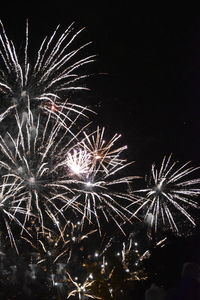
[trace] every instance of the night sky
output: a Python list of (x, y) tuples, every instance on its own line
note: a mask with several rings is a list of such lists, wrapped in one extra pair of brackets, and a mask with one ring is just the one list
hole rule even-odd
[(128, 7), (116, 7), (112, 9), (104, 10), (100, 8), (87, 7), (83, 8), (75, 5), (58, 5), (54, 7), (41, 6), (38, 10), (34, 7), (16, 14), (10, 14), (9, 10), (1, 11), (1, 17), (9, 35), (19, 46), (24, 36), (25, 24), (25, 19), (29, 18), (30, 38), (30, 54), (35, 54), (42, 40), (46, 34), (51, 34), (59, 23), (64, 30), (73, 20), (78, 28), (87, 27), (79, 39), (81, 43), (92, 41), (92, 45), (86, 50), (87, 54), (97, 54), (96, 62), (88, 67), (88, 72), (97, 74), (87, 79), (87, 86), (92, 90), (84, 95), (84, 104), (90, 104), (98, 113), (99, 123), (106, 126), (111, 135), (116, 132), (122, 133), (122, 143), (129, 145), (128, 158), (136, 161), (135, 167), (138, 172), (145, 172), (152, 162), (161, 160), (164, 155), (174, 153), (174, 158), (184, 162), (192, 160), (194, 165), (199, 165), (199, 154), (200, 140), (199, 133), (200, 125), (199, 110), (200, 106), (199, 102), (200, 58), (200, 19), (169, 18), (147, 17), (131, 15)]
[[(81, 7), (55, 4), (55, 7), (40, 7), (24, 12), (10, 14), (9, 9), (1, 10), (0, 17), (4, 24), (8, 34), (19, 45), (24, 36), (26, 17), (29, 19), (31, 53), (37, 50), (46, 33), (50, 35), (59, 23), (64, 30), (73, 20), (77, 24), (77, 28), (86, 27), (85, 31), (80, 37), (81, 42), (93, 41), (92, 45), (87, 49), (87, 54), (97, 54), (95, 65), (89, 65), (89, 72), (97, 74), (87, 79), (87, 85), (92, 91), (83, 94), (83, 102), (92, 106), (98, 113), (97, 119), (100, 124), (105, 126), (110, 137), (116, 132), (122, 133), (122, 144), (128, 144), (127, 159), (136, 161), (134, 167), (135, 175), (143, 175), (154, 161), (160, 162), (164, 155), (174, 154), (174, 158), (184, 162), (191, 160), (194, 166), (200, 165), (200, 53), (200, 18), (193, 18), (189, 19), (165, 17), (165, 18), (137, 16), (132, 15), (129, 7), (116, 7), (112, 9), (103, 8)], [(81, 105), (81, 97), (79, 99)]]

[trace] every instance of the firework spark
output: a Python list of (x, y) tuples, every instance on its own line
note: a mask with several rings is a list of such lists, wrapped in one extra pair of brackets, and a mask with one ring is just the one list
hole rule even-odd
[[(91, 42), (84, 44), (75, 50), (73, 44), (84, 28), (76, 32), (74, 28), (74, 24), (72, 24), (59, 36), (59, 25), (50, 37), (45, 37), (38, 51), (36, 61), (31, 65), (28, 59), (28, 46), (29, 42), (28, 21), (26, 25), (26, 37), (25, 41), (24, 54), (22, 58), (17, 56), (17, 51), (14, 44), (8, 37), (1, 21), (0, 22), (0, 56), (2, 68), (0, 71), (0, 92), (6, 95), (6, 107), (0, 116), (0, 121), (16, 106), (24, 106), (27, 96), (30, 97), (32, 104), (38, 106), (44, 110), (53, 110), (55, 114), (57, 107), (79, 113), (83, 108), (79, 105), (69, 104), (65, 105), (59, 102), (60, 94), (72, 90), (82, 90), (87, 88), (80, 84), (81, 80), (89, 76), (85, 74), (78, 74), (82, 67), (94, 61), (94, 55), (83, 57), (81, 53)], [(12, 100), (7, 104), (9, 98)]]
[[(130, 220), (132, 213), (125, 207), (133, 202), (134, 197), (128, 193), (128, 184), (136, 177), (132, 176), (122, 177), (120, 173), (126, 166), (131, 165), (118, 157), (126, 147), (122, 147), (115, 150), (113, 148), (114, 141), (118, 139), (116, 135), (109, 143), (103, 142), (96, 143), (95, 148), (89, 148), (89, 141), (96, 140), (96, 134), (87, 136), (85, 132), (83, 138), (81, 138), (85, 128), (77, 129), (75, 125), (78, 117), (71, 121), (71, 126), (66, 126), (65, 119), (63, 122), (58, 118), (52, 121), (51, 114), (47, 117), (45, 126), (42, 124), (40, 115), (35, 117), (28, 105), (27, 111), (20, 116), (17, 110), (15, 116), (17, 125), (16, 132), (11, 134), (8, 131), (6, 136), (0, 136), (0, 149), (3, 156), (0, 162), (3, 172), (19, 180), (29, 196), (26, 204), (27, 216), (27, 221), (31, 212), (39, 218), (43, 228), (45, 219), (44, 215), (49, 217), (55, 224), (59, 214), (61, 218), (66, 219), (66, 215), (74, 212), (82, 215), (82, 225), (87, 219), (91, 223), (94, 219), (98, 226), (100, 232), (100, 214), (104, 216), (108, 222), (112, 220), (122, 229), (120, 222)], [(97, 153), (102, 153), (102, 160), (96, 159), (96, 163), (94, 163), (94, 158)]]
[(95, 281), (96, 280), (91, 280), (92, 275), (87, 277), (83, 284), (76, 282), (78, 281), (73, 280), (70, 274), (68, 273), (67, 272), (70, 283), (72, 283), (75, 287), (76, 288), (69, 293), (67, 298), (73, 297), (77, 295), (78, 295), (78, 299), (81, 300), (85, 298), (86, 297), (93, 299), (99, 299), (101, 300), (102, 298), (96, 296), (91, 294), (91, 287)]
[(160, 168), (157, 168), (155, 164), (152, 165), (150, 177), (147, 180), (148, 188), (135, 191), (141, 195), (143, 195), (138, 202), (140, 206), (134, 213), (137, 214), (144, 209), (146, 208), (145, 219), (150, 227), (156, 232), (159, 226), (169, 227), (174, 232), (178, 233), (179, 231), (176, 221), (178, 213), (182, 215), (193, 225), (195, 225), (194, 219), (189, 212), (189, 208), (198, 208), (198, 203), (192, 199), (195, 198), (200, 194), (200, 189), (196, 187), (200, 184), (200, 179), (187, 179), (188, 176), (199, 168), (190, 167), (188, 162), (181, 166), (177, 166), (178, 162), (172, 160), (172, 154), (168, 157), (164, 157), (161, 164)]
[[(72, 175), (77, 179), (72, 181), (74, 195), (71, 200), (71, 203), (79, 203), (79, 207), (82, 207), (83, 211), (83, 222), (88, 219), (90, 223), (95, 218), (100, 230), (99, 213), (100, 215), (100, 211), (108, 222), (111, 218), (121, 229), (120, 222), (116, 220), (127, 221), (131, 218), (131, 212), (126, 207), (135, 200), (134, 196), (127, 192), (129, 183), (137, 176), (129, 176), (121, 177), (120, 172), (126, 167), (131, 164), (120, 158), (120, 153), (128, 147), (125, 146), (114, 149), (114, 143), (121, 136), (115, 135), (108, 143), (103, 139), (104, 129), (102, 131), (98, 128), (96, 132), (88, 136), (84, 131), (85, 138), (79, 142), (79, 148), (74, 148), (72, 154), (69, 152), (66, 159), (66, 165), (70, 168)], [(121, 192), (121, 186), (123, 186), (126, 192)]]
[(127, 146), (123, 146), (118, 148), (114, 147), (117, 141), (121, 136), (120, 134), (116, 134), (108, 141), (107, 142), (104, 136), (105, 134), (105, 128), (100, 129), (98, 126), (97, 129), (93, 134), (87, 135), (85, 132), (85, 138), (82, 142), (82, 143), (84, 147), (92, 156), (92, 164), (91, 168), (99, 171), (99, 170), (104, 172), (108, 174), (109, 172), (117, 166), (121, 166), (127, 161), (123, 159), (121, 159), (120, 155), (123, 151), (127, 149)]
[[(3, 176), (3, 181), (0, 185), (0, 209), (1, 223), (3, 222), (5, 226), (9, 237), (10, 241), (12, 247), (16, 247), (15, 248), (18, 253), (18, 249), (15, 240), (15, 236), (12, 232), (12, 227), (13, 223), (17, 224), (21, 229), (22, 233), (24, 231), (26, 231), (29, 236), (29, 234), (24, 225), (23, 221), (24, 217), (27, 213), (26, 209), (23, 208), (22, 204), (27, 200), (28, 196), (27, 192), (23, 192), (19, 181), (11, 176)], [(2, 227), (3, 224), (1, 224), (1, 231), (3, 226)]]
[[(73, 123), (72, 121), (70, 126), (66, 128), (58, 118), (53, 122), (50, 114), (46, 120), (46, 124), (44, 126), (40, 121), (40, 115), (35, 118), (29, 108), (24, 114), (20, 117), (17, 111), (15, 116), (17, 126), (16, 131), (11, 135), (8, 131), (5, 137), (0, 136), (0, 150), (3, 156), (2, 160), (0, 162), (3, 174), (11, 176), (20, 182), (20, 189), (23, 189), (30, 196), (26, 199), (27, 221), (32, 211), (40, 220), (41, 224), (43, 224), (44, 214), (48, 214), (54, 223), (55, 219), (61, 210), (63, 200), (59, 204), (59, 209), (53, 202), (49, 201), (49, 198), (55, 198), (59, 194), (65, 194), (74, 193), (70, 189), (70, 180), (67, 174), (58, 171), (62, 164), (60, 161), (63, 161), (62, 153), (66, 152), (71, 143), (76, 142), (77, 136), (79, 132), (75, 134), (75, 129), (71, 130), (77, 117)], [(66, 202), (68, 198), (66, 195)]]

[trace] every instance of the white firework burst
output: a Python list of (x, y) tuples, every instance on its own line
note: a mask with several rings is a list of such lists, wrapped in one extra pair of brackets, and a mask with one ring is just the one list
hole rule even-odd
[(54, 223), (55, 221), (55, 216), (61, 212), (63, 201), (60, 201), (58, 208), (54, 202), (50, 202), (49, 198), (55, 198), (59, 194), (65, 195), (65, 200), (69, 198), (66, 194), (73, 193), (70, 187), (70, 183), (71, 179), (66, 172), (58, 171), (61, 169), (66, 168), (66, 164), (62, 154), (67, 152), (71, 144), (76, 142), (79, 131), (76, 135), (73, 126), (75, 121), (67, 128), (58, 118), (52, 122), (51, 113), (48, 117), (44, 126), (40, 121), (40, 115), (35, 118), (28, 107), (27, 112), (20, 118), (17, 111), (15, 116), (16, 122), (16, 129), (14, 133), (7, 132), (6, 136), (0, 136), (0, 149), (2, 157), (0, 161), (1, 169), (2, 174), (11, 176), (20, 182), (20, 188), (27, 192), (29, 196), (26, 202), (26, 219), (28, 220), (31, 211), (39, 218), (43, 227), (44, 214), (48, 214)]
[(79, 147), (80, 148), (74, 149), (73, 149), (67, 153), (66, 162), (67, 167), (68, 167), (72, 174), (72, 178), (75, 174), (76, 175), (79, 177), (85, 174), (88, 174), (90, 170), (91, 158), (91, 156), (86, 150)]
[(79, 113), (83, 108), (79, 105), (70, 104), (64, 105), (60, 100), (61, 93), (73, 90), (81, 90), (88, 89), (81, 84), (81, 80), (89, 76), (85, 74), (79, 74), (83, 66), (94, 61), (94, 55), (84, 57), (81, 53), (90, 43), (86, 43), (75, 49), (73, 44), (83, 29), (75, 31), (73, 23), (59, 36), (59, 25), (50, 37), (45, 37), (38, 51), (36, 61), (30, 64), (28, 57), (28, 46), (29, 42), (28, 21), (26, 27), (26, 37), (23, 57), (18, 57), (16, 48), (12, 41), (8, 37), (1, 21), (0, 22), (0, 58), (1, 62), (0, 77), (0, 92), (6, 95), (6, 101), (4, 109), (0, 116), (0, 122), (15, 106), (24, 106), (27, 96), (31, 98), (31, 105), (39, 107), (48, 111), (50, 110), (56, 112), (56, 108), (61, 107), (68, 110)]
[[(134, 176), (120, 176), (121, 171), (130, 164), (120, 157), (126, 146), (115, 148), (115, 144), (121, 136), (117, 134), (106, 143), (104, 136), (105, 130), (98, 127), (96, 131), (88, 135), (84, 131), (86, 126), (76, 126), (77, 121), (80, 116), (85, 116), (88, 109), (68, 101), (62, 102), (60, 96), (67, 90), (85, 89), (79, 84), (81, 79), (87, 77), (76, 73), (82, 66), (93, 61), (94, 55), (75, 60), (89, 43), (80, 46), (77, 50), (73, 48), (73, 42), (82, 30), (74, 33), (73, 24), (60, 36), (58, 36), (58, 26), (50, 38), (45, 38), (40, 47), (37, 58), (34, 64), (30, 65), (28, 58), (28, 22), (26, 28), (26, 39), (22, 64), (13, 42), (8, 39), (2, 23), (0, 23), (1, 28), (0, 41), (0, 52), (3, 68), (0, 74), (0, 86), (1, 92), (12, 98), (12, 102), (7, 107), (0, 116), (1, 122), (11, 111), (15, 113), (17, 127), (14, 133), (7, 132), (6, 136), (0, 136), (0, 146), (2, 157), (0, 162), (3, 174), (8, 174), (21, 182), (24, 189), (30, 195), (26, 205), (27, 214), (25, 219), (28, 220), (30, 211), (34, 213), (39, 219), (44, 229), (44, 214), (48, 215), (54, 221), (59, 213), (63, 218), (69, 209), (82, 214), (83, 225), (86, 218), (90, 223), (95, 218), (100, 229), (99, 213), (103, 214), (108, 222), (111, 217), (121, 229), (120, 221), (130, 220), (131, 213), (127, 207), (132, 202), (134, 197), (128, 193), (128, 186)], [(45, 118), (34, 108), (38, 107), (46, 112)], [(79, 137), (84, 132), (84, 137)]]
[(179, 229), (177, 225), (177, 221), (180, 214), (194, 226), (196, 222), (189, 211), (192, 208), (199, 208), (198, 202), (193, 200), (200, 194), (199, 183), (200, 185), (200, 178), (194, 179), (187, 179), (188, 176), (200, 167), (196, 167), (196, 168), (189, 166), (190, 162), (188, 162), (183, 165), (179, 166), (177, 161), (172, 161), (172, 154), (168, 157), (164, 157), (159, 168), (154, 163), (151, 168), (151, 173), (149, 178), (147, 178), (147, 188), (135, 191), (136, 193), (141, 195), (141, 197), (138, 201), (139, 207), (135, 212), (135, 216), (140, 212), (145, 210), (145, 219), (152, 230), (157, 231), (159, 226), (169, 227), (173, 232), (179, 233)]
[(126, 146), (114, 149), (114, 142), (117, 140), (119, 136), (115, 136), (107, 143), (102, 139), (104, 131), (100, 132), (98, 128), (97, 133), (89, 135), (85, 133), (85, 137), (82, 141), (78, 143), (79, 148), (72, 149), (72, 155), (69, 151), (66, 161), (66, 165), (71, 169), (72, 184), (71, 188), (74, 194), (72, 196), (69, 203), (66, 207), (73, 205), (82, 211), (83, 216), (82, 220), (83, 224), (87, 220), (90, 222), (95, 219), (100, 228), (100, 215), (103, 215), (108, 222), (112, 220), (122, 229), (119, 222), (129, 221), (132, 213), (127, 207), (135, 201), (135, 197), (129, 193), (128, 186), (136, 176), (121, 176), (123, 169), (133, 163), (131, 162), (125, 163), (125, 160), (121, 159), (120, 156), (121, 152), (126, 149)]
[(121, 136), (120, 134), (116, 134), (109, 140), (107, 142), (104, 136), (105, 132), (105, 128), (100, 129), (98, 126), (96, 131), (89, 134), (85, 132), (84, 133), (85, 138), (82, 139), (79, 144), (77, 149), (74, 149), (70, 152), (68, 152), (66, 162), (69, 167), (72, 171), (78, 175), (85, 174), (96, 173), (100, 173), (100, 172), (108, 174), (118, 166), (118, 167), (122, 166), (126, 163), (126, 159), (121, 159), (121, 153), (128, 148), (127, 146), (115, 147), (115, 144)]

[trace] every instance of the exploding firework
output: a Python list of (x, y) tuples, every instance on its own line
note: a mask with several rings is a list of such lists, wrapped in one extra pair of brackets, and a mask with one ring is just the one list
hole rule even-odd
[(186, 179), (189, 175), (199, 168), (190, 167), (188, 162), (181, 166), (178, 166), (178, 162), (172, 160), (172, 154), (168, 158), (164, 156), (160, 168), (157, 168), (155, 164), (152, 165), (151, 170), (151, 174), (147, 181), (148, 187), (144, 189), (138, 190), (135, 192), (143, 195), (138, 202), (140, 206), (134, 213), (137, 214), (145, 209), (145, 219), (149, 226), (156, 232), (159, 226), (169, 227), (173, 232), (179, 233), (179, 231), (176, 220), (179, 214), (183, 216), (194, 226), (196, 222), (189, 212), (190, 209), (199, 207), (197, 202), (192, 199), (196, 198), (200, 193), (200, 189), (196, 187), (200, 184), (200, 179)]
[(35, 116), (30, 109), (29, 104), (26, 111), (20, 116), (16, 110), (15, 118), (17, 126), (14, 133), (7, 132), (5, 136), (0, 136), (0, 148), (2, 157), (0, 161), (1, 169), (1, 174), (11, 176), (20, 182), (22, 190), (28, 194), (27, 200), (23, 208), (27, 211), (25, 222), (29, 220), (30, 213), (34, 214), (39, 220), (43, 228), (47, 225), (43, 223), (50, 218), (54, 224), (60, 224), (59, 218), (66, 220), (68, 215), (72, 216), (72, 212), (76, 215), (77, 213), (82, 215), (82, 225), (87, 221), (91, 222), (95, 221), (98, 225), (100, 231), (101, 216), (103, 215), (107, 221), (113, 220), (122, 229), (120, 222), (129, 221), (132, 214), (130, 210), (125, 207), (134, 201), (134, 196), (128, 193), (128, 184), (136, 177), (132, 176), (121, 176), (121, 171), (130, 164), (119, 158), (120, 154), (127, 147), (122, 147), (114, 149), (114, 142), (120, 137), (115, 135), (107, 144), (102, 138), (104, 130), (100, 133), (99, 129), (93, 134), (88, 135), (83, 131), (87, 125), (79, 130), (75, 124), (78, 118), (68, 121), (68, 114), (65, 117), (69, 124), (67, 127), (65, 119), (60, 120), (59, 116), (52, 120), (51, 113), (47, 116), (45, 124), (41, 123), (41, 115)]
[(131, 203), (135, 201), (135, 197), (128, 192), (128, 186), (136, 176), (121, 176), (121, 171), (126, 167), (131, 164), (120, 158), (120, 154), (128, 147), (124, 146), (115, 149), (114, 144), (121, 135), (116, 135), (107, 143), (103, 138), (105, 129), (100, 130), (99, 128), (93, 133), (88, 135), (84, 132), (85, 137), (78, 144), (78, 148), (72, 149), (72, 152), (68, 152), (66, 163), (71, 173), (73, 178), (77, 178), (73, 182), (74, 197), (71, 199), (72, 203), (80, 203), (83, 208), (83, 224), (86, 219), (90, 222), (95, 218), (100, 230), (100, 219), (99, 215), (104, 216), (107, 221), (113, 220), (120, 228), (122, 230), (119, 220), (128, 222), (132, 215), (131, 211), (126, 208)]
[(87, 278), (86, 279), (83, 283), (80, 283), (73, 279), (69, 273), (68, 274), (69, 282), (74, 285), (75, 289), (71, 290), (69, 293), (67, 298), (78, 295), (78, 299), (81, 300), (85, 298), (86, 297), (93, 299), (99, 299), (101, 300), (103, 298), (95, 296), (91, 292), (91, 286), (94, 284), (95, 280), (92, 280), (92, 274)]
[(81, 80), (89, 76), (85, 74), (80, 74), (83, 66), (90, 63), (94, 60), (94, 55), (84, 57), (81, 53), (91, 42), (82, 45), (76, 49), (72, 46), (83, 29), (75, 31), (73, 23), (59, 36), (59, 25), (50, 37), (45, 37), (38, 51), (36, 61), (31, 65), (28, 58), (28, 46), (29, 42), (28, 25), (28, 21), (26, 27), (26, 37), (23, 57), (18, 57), (16, 49), (14, 44), (7, 36), (2, 22), (0, 22), (0, 58), (1, 62), (0, 79), (0, 92), (5, 95), (5, 105), (1, 106), (1, 110), (0, 121), (6, 117), (6, 115), (16, 107), (22, 107), (27, 106), (26, 99), (30, 97), (32, 107), (36, 106), (48, 112), (53, 110), (55, 115), (58, 108), (64, 109), (79, 113), (82, 109), (81, 105), (76, 105), (68, 103), (66, 105), (60, 102), (60, 95), (72, 90), (81, 90), (88, 89), (81, 84)]
[[(58, 36), (59, 25), (50, 38), (45, 38), (40, 47), (35, 63), (31, 66), (28, 60), (28, 22), (26, 28), (26, 40), (24, 50), (24, 56), (21, 63), (14, 45), (8, 38), (2, 23), (1, 22), (0, 47), (0, 53), (3, 67), (0, 78), (0, 89), (11, 101), (1, 115), (0, 120), (4, 119), (10, 111), (14, 112), (17, 125), (16, 132), (12, 134), (8, 132), (5, 136), (1, 136), (0, 146), (2, 155), (1, 164), (3, 176), (8, 174), (21, 182), (29, 197), (24, 208), (27, 212), (25, 221), (29, 219), (30, 212), (34, 213), (44, 227), (45, 213), (55, 224), (55, 220), (60, 214), (65, 220), (67, 211), (71, 210), (82, 214), (82, 225), (87, 220), (91, 223), (95, 219), (100, 229), (100, 211), (107, 221), (113, 220), (121, 228), (120, 222), (129, 221), (131, 213), (126, 207), (132, 202), (134, 197), (127, 192), (129, 184), (134, 177), (130, 176), (121, 177), (120, 172), (130, 164), (120, 157), (126, 146), (115, 148), (116, 141), (121, 137), (117, 134), (106, 143), (104, 136), (105, 128), (97, 130), (90, 134), (84, 133), (85, 127), (76, 125), (78, 118), (86, 115), (87, 108), (73, 104), (68, 101), (62, 102), (60, 97), (64, 91), (84, 88), (79, 84), (81, 79), (87, 76), (76, 74), (76, 70), (80, 70), (82, 66), (93, 61), (94, 56), (90, 56), (76, 60), (81, 52), (89, 43), (85, 44), (74, 50), (73, 43), (82, 30), (74, 33), (73, 24), (60, 36)], [(35, 107), (41, 108), (46, 115), (37, 114), (36, 118)], [(79, 137), (82, 132), (83, 138)]]
[[(21, 204), (26, 211), (26, 219), (28, 220), (31, 212), (38, 217), (43, 227), (44, 214), (48, 215), (54, 223), (63, 205), (69, 202), (66, 194), (73, 193), (70, 189), (70, 179), (64, 171), (63, 155), (68, 149), (73, 142), (75, 142), (79, 133), (75, 134), (75, 129), (72, 130), (74, 123), (73, 121), (67, 129), (58, 118), (52, 123), (51, 115), (49, 115), (44, 126), (40, 121), (40, 115), (35, 118), (29, 108), (27, 112), (23, 114), (21, 119), (17, 111), (15, 115), (17, 128), (12, 135), (8, 132), (5, 136), (0, 136), (0, 141), (1, 159), (0, 163), (1, 167), (1, 174), (5, 176), (11, 176), (19, 182), (20, 189), (27, 193), (26, 201), (22, 201)], [(62, 194), (63, 198), (59, 204), (59, 208), (55, 205), (57, 195)]]

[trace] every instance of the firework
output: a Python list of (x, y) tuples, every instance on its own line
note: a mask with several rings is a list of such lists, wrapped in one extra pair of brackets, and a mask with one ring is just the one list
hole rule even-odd
[(85, 138), (82, 139), (76, 146), (76, 148), (69, 152), (66, 160), (67, 165), (71, 171), (79, 177), (83, 178), (84, 176), (88, 177), (92, 173), (93, 175), (99, 173), (107, 175), (113, 171), (115, 171), (118, 166), (123, 168), (126, 163), (126, 159), (121, 159), (121, 153), (128, 148), (124, 146), (117, 148), (115, 146), (116, 141), (122, 136), (117, 134), (115, 134), (107, 143), (105, 137), (104, 139), (105, 128), (100, 129), (98, 126), (96, 131), (90, 134), (84, 133)]
[(96, 296), (90, 293), (90, 291), (91, 287), (95, 281), (95, 280), (90, 279), (92, 278), (92, 274), (91, 273), (87, 279), (86, 277), (86, 279), (82, 284), (77, 282), (78, 281), (74, 280), (73, 279), (69, 273), (68, 272), (68, 276), (70, 283), (72, 283), (75, 287), (75, 289), (71, 291), (68, 295), (68, 298), (78, 295), (78, 299), (81, 300), (85, 298), (86, 297), (93, 299), (103, 299), (101, 298)]
[[(87, 135), (84, 131), (85, 126), (79, 130), (75, 125), (78, 117), (68, 122), (68, 127), (64, 119), (60, 120), (59, 116), (52, 120), (51, 113), (46, 119), (46, 124), (41, 123), (41, 115), (35, 117), (28, 104), (27, 110), (20, 116), (17, 110), (15, 116), (17, 127), (14, 134), (7, 132), (6, 136), (0, 136), (0, 149), (3, 156), (0, 162), (3, 174), (11, 176), (20, 181), (22, 186), (29, 196), (25, 207), (27, 211), (26, 220), (28, 220), (30, 213), (33, 213), (40, 221), (43, 228), (46, 217), (50, 218), (54, 224), (59, 224), (59, 218), (66, 220), (67, 214), (72, 216), (72, 211), (82, 215), (82, 225), (87, 220), (91, 222), (95, 221), (98, 225), (100, 231), (100, 221), (102, 214), (108, 221), (113, 220), (122, 229), (120, 222), (129, 221), (132, 214), (126, 207), (133, 202), (134, 197), (128, 193), (128, 184), (133, 180), (134, 176), (121, 176), (121, 171), (130, 164), (119, 158), (120, 154), (127, 147), (121, 147), (114, 150), (114, 143), (120, 136), (115, 136), (107, 143), (99, 139), (99, 129), (93, 134)], [(64, 117), (68, 120), (68, 114)], [(104, 136), (101, 131), (101, 138)], [(84, 135), (81, 139), (81, 134)]]
[(43, 224), (44, 214), (47, 214), (55, 224), (57, 215), (61, 211), (62, 203), (61, 200), (59, 209), (50, 199), (55, 199), (59, 193), (63, 195), (66, 193), (72, 192), (69, 187), (70, 180), (65, 173), (59, 172), (58, 168), (62, 166), (62, 153), (66, 151), (72, 142), (76, 140), (79, 133), (75, 134), (75, 129), (72, 130), (74, 122), (66, 129), (58, 118), (53, 124), (51, 121), (51, 114), (47, 117), (45, 125), (41, 124), (40, 119), (40, 115), (35, 118), (29, 108), (21, 117), (19, 115), (17, 111), (15, 116), (17, 128), (15, 132), (11, 135), (8, 131), (5, 136), (0, 136), (0, 148), (3, 159), (0, 162), (2, 175), (11, 176), (19, 181), (20, 189), (27, 193), (26, 206), (25, 208), (27, 212), (26, 217), (27, 221), (32, 211), (40, 220), (41, 224)]
[(172, 160), (172, 154), (168, 157), (164, 157), (159, 169), (154, 163), (151, 168), (151, 172), (150, 177), (146, 178), (148, 187), (144, 189), (137, 190), (136, 193), (143, 195), (138, 202), (140, 207), (134, 212), (137, 214), (145, 209), (145, 215), (144, 217), (149, 226), (156, 232), (159, 226), (169, 227), (173, 231), (177, 233), (180, 232), (176, 223), (176, 218), (180, 215), (184, 216), (192, 225), (195, 225), (195, 220), (188, 211), (192, 208), (198, 208), (198, 203), (192, 199), (196, 198), (200, 193), (200, 189), (196, 187), (200, 184), (200, 179), (187, 179), (188, 176), (199, 168), (196, 168), (189, 166), (190, 162), (188, 162), (183, 165), (179, 166), (177, 162)]
[(105, 128), (100, 129), (98, 126), (97, 129), (93, 134), (88, 135), (85, 133), (85, 138), (82, 142), (83, 145), (86, 150), (91, 154), (92, 158), (91, 157), (92, 160), (91, 169), (97, 170), (108, 174), (111, 170), (116, 168), (116, 166), (123, 166), (126, 161), (125, 159), (121, 159), (120, 155), (123, 151), (127, 149), (127, 145), (117, 148), (115, 146), (116, 142), (118, 141), (121, 136), (120, 134), (116, 134), (109, 140), (107, 142), (105, 136), (104, 138), (105, 132)]
[(49, 261), (53, 263), (64, 262), (68, 264), (72, 256), (76, 254), (73, 251), (75, 246), (78, 245), (81, 247), (81, 243), (86, 239), (87, 239), (98, 230), (96, 229), (85, 231), (81, 230), (81, 224), (80, 220), (75, 223), (69, 220), (64, 225), (56, 226), (57, 227), (52, 229), (44, 227), (46, 228), (41, 229), (40, 224), (34, 220), (32, 225), (29, 229), (29, 236), (24, 234), (23, 239), (30, 244), (32, 248), (36, 250), (37, 256), (37, 264), (43, 264), (47, 265)]
[(107, 144), (103, 137), (105, 129), (101, 131), (99, 128), (93, 133), (88, 135), (84, 132), (85, 137), (79, 142), (77, 147), (68, 152), (66, 162), (72, 177), (76, 180), (72, 180), (74, 196), (71, 200), (71, 203), (79, 203), (83, 210), (83, 224), (86, 219), (90, 222), (95, 219), (100, 229), (100, 215), (104, 216), (107, 221), (113, 220), (120, 228), (122, 230), (119, 220), (128, 222), (131, 217), (131, 212), (126, 207), (135, 200), (135, 197), (129, 193), (128, 186), (136, 176), (121, 176), (121, 171), (133, 162), (127, 162), (120, 158), (120, 153), (128, 147), (124, 146), (117, 148), (113, 147), (115, 142), (121, 135), (115, 135)]
[(15, 236), (12, 232), (13, 223), (17, 224), (21, 229), (21, 232), (26, 231), (28, 235), (29, 235), (22, 220), (24, 219), (24, 217), (27, 213), (26, 209), (23, 208), (22, 204), (27, 201), (28, 197), (27, 193), (22, 191), (19, 181), (11, 176), (6, 176), (2, 178), (3, 181), (0, 185), (0, 205), (1, 227), (1, 233), (3, 229), (3, 227), (5, 227), (10, 240), (11, 245), (12, 247), (13, 245), (18, 253), (18, 248), (15, 241)]
[[(56, 224), (59, 214), (66, 220), (66, 213), (70, 210), (82, 215), (82, 225), (87, 220), (91, 223), (94, 219), (100, 229), (101, 214), (108, 221), (113, 220), (122, 229), (121, 222), (129, 221), (132, 213), (126, 207), (132, 202), (134, 197), (128, 193), (128, 186), (134, 176), (120, 176), (121, 171), (130, 164), (121, 158), (121, 154), (127, 147), (114, 148), (121, 135), (116, 134), (107, 143), (104, 137), (105, 129), (98, 128), (95, 132), (89, 134), (84, 131), (88, 124), (79, 128), (76, 124), (80, 116), (86, 116), (87, 108), (64, 101), (60, 100), (63, 91), (79, 89), (85, 89), (79, 83), (81, 79), (87, 77), (75, 73), (84, 65), (94, 60), (94, 55), (78, 59), (81, 52), (89, 43), (82, 45), (77, 49), (73, 49), (73, 43), (82, 31), (74, 32), (73, 24), (68, 27), (64, 33), (59, 36), (59, 25), (50, 37), (43, 40), (34, 64), (30, 65), (28, 58), (28, 47), (29, 41), (28, 22), (26, 26), (26, 38), (22, 63), (12, 42), (8, 37), (1, 22), (0, 47), (0, 53), (3, 67), (0, 77), (0, 91), (12, 100), (0, 116), (1, 121), (12, 111), (15, 115), (17, 125), (16, 132), (11, 134), (7, 132), (5, 136), (0, 136), (0, 146), (3, 157), (0, 162), (3, 175), (8, 174), (21, 182), (22, 186), (29, 196), (26, 206), (27, 213), (25, 221), (29, 219), (30, 212), (34, 213), (44, 227), (45, 214)], [(37, 117), (35, 111), (36, 106), (46, 113), (43, 117), (37, 110)]]
[(81, 69), (84, 65), (88, 64), (94, 60), (94, 55), (84, 57), (81, 53), (91, 42), (85, 44), (74, 50), (73, 44), (79, 35), (84, 30), (75, 31), (73, 23), (60, 35), (58, 26), (50, 37), (45, 37), (38, 51), (36, 61), (30, 64), (28, 57), (28, 46), (29, 42), (28, 21), (26, 25), (26, 37), (23, 57), (18, 57), (16, 49), (14, 44), (7, 36), (2, 22), (0, 22), (0, 57), (1, 61), (0, 80), (0, 90), (2, 94), (6, 95), (5, 107), (0, 116), (0, 121), (6, 117), (6, 115), (16, 107), (23, 107), (27, 105), (26, 100), (30, 96), (32, 106), (36, 106), (46, 111), (52, 111), (56, 114), (57, 109), (61, 107), (64, 109), (79, 113), (83, 108), (79, 105), (69, 104), (65, 105), (59, 101), (61, 93), (73, 90), (82, 90), (87, 88), (80, 84), (81, 80), (89, 76), (85, 74), (78, 74)]

